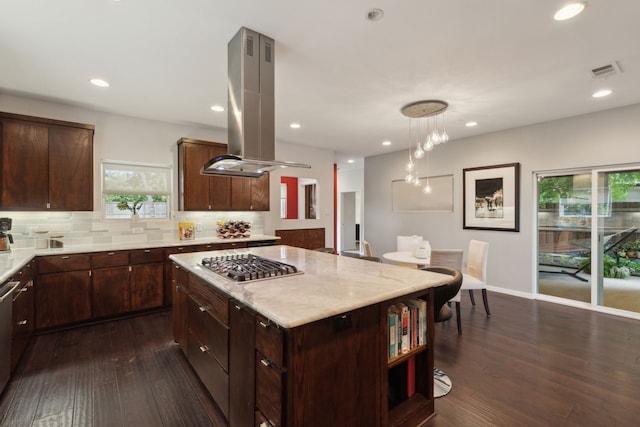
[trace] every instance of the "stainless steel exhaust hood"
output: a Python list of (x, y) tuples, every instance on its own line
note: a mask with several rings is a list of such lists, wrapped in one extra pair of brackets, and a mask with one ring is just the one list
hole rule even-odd
[(228, 42), (228, 154), (219, 156), (206, 163), (201, 170), (201, 174), (250, 177), (260, 177), (266, 172), (285, 167), (311, 168), (309, 165), (291, 162), (275, 161), (274, 54), (275, 40), (244, 27)]

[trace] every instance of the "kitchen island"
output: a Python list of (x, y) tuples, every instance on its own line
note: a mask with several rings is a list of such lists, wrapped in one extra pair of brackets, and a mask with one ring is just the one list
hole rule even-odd
[[(388, 338), (387, 309), (392, 304), (419, 297), (427, 301), (428, 312), (433, 310), (432, 288), (447, 281), (449, 276), (286, 246), (273, 246), (229, 251), (216, 251), (174, 255), (169, 258), (174, 262), (174, 334), (183, 351), (209, 391), (230, 426), (404, 426), (420, 426), (433, 415), (433, 316), (427, 316), (427, 342), (406, 354), (388, 361)], [(234, 282), (203, 267), (200, 263), (204, 257), (251, 254), (295, 266), (302, 274), (245, 282)], [(397, 373), (415, 384), (415, 394), (408, 395), (405, 389), (397, 390)]]

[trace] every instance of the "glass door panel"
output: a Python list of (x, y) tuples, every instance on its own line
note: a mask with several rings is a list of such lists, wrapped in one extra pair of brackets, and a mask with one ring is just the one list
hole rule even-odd
[(598, 191), (598, 268), (598, 278), (595, 291), (597, 305), (640, 313), (640, 169), (629, 170), (602, 171), (597, 173)]
[(538, 208), (537, 212), (538, 234), (538, 293), (588, 303), (592, 301), (590, 265), (592, 214), (592, 187), (590, 170), (577, 173), (549, 176), (538, 175)]

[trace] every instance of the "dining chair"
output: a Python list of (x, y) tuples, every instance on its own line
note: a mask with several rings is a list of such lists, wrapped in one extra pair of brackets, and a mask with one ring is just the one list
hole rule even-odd
[(369, 242), (365, 240), (362, 241), (364, 250), (364, 256), (373, 256), (372, 253), (371, 246)]
[[(462, 271), (464, 250), (460, 249), (432, 249), (431, 251), (430, 266), (426, 268), (437, 268), (444, 267), (458, 271)], [(458, 330), (458, 334), (461, 335), (462, 331), (460, 313), (460, 302), (461, 300), (460, 289), (446, 302), (454, 302), (455, 304), (457, 328)], [(460, 284), (464, 285), (464, 278)]]
[(489, 243), (476, 240), (470, 240), (467, 255), (466, 271), (463, 275), (462, 291), (468, 289), (472, 305), (476, 305), (473, 291), (476, 289), (481, 289), (484, 306), (487, 316), (491, 315), (487, 297), (486, 281), (487, 263)]

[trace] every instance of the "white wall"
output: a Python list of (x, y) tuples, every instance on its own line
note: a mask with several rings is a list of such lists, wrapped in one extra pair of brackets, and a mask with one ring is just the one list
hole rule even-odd
[[(226, 143), (227, 139), (226, 129), (155, 121), (95, 111), (79, 106), (70, 106), (57, 103), (4, 94), (0, 94), (0, 111), (33, 116), (95, 125), (94, 148), (94, 211), (101, 211), (101, 202), (100, 163), (102, 159), (135, 161), (168, 164), (173, 165), (174, 185), (173, 210), (178, 209), (177, 158), (177, 140), (183, 137)], [(264, 221), (264, 232), (272, 235), (277, 228), (309, 228), (326, 227), (327, 244), (333, 240), (333, 199), (332, 195), (333, 183), (333, 151), (303, 147), (295, 144), (276, 141), (276, 159), (286, 161), (292, 161), (310, 164), (313, 169), (287, 169), (286, 174), (292, 176), (301, 176), (319, 179), (319, 198), (321, 217), (317, 220), (292, 220), (284, 221), (279, 219), (279, 172), (272, 173), (270, 184), (270, 201), (271, 211), (260, 215), (260, 222)]]
[[(364, 235), (377, 254), (395, 250), (396, 235), (423, 235), (434, 248), (464, 248), (465, 252), (470, 238), (489, 241), (488, 284), (516, 294), (530, 294), (533, 290), (535, 272), (535, 214), (533, 172), (540, 171), (640, 162), (638, 139), (640, 135), (640, 104), (623, 108), (550, 122), (454, 141), (436, 147), (430, 156), (428, 176), (454, 174), (454, 213), (393, 213), (391, 205), (391, 181), (404, 178), (408, 147), (398, 152), (365, 158), (364, 213)], [(464, 168), (485, 166), (518, 162), (521, 166), (520, 201), (520, 232), (510, 232), (475, 230), (462, 230), (462, 172)], [(423, 165), (424, 160), (420, 160), (417, 165)], [(420, 176), (425, 176), (423, 167)]]

